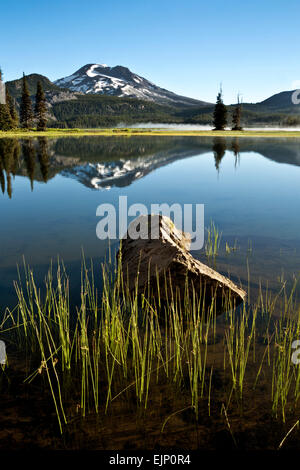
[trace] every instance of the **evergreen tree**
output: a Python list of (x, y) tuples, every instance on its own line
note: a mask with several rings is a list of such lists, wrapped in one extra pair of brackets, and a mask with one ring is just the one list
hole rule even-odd
[(19, 124), (19, 120), (15, 105), (15, 101), (11, 96), (9, 93), (7, 86), (6, 89), (6, 104), (8, 107), (12, 123), (12, 128), (17, 128)]
[(0, 130), (5, 131), (11, 130), (13, 128), (13, 124), (9, 110), (7, 104), (0, 104)]
[(15, 176), (20, 165), (20, 161), (21, 149), (20, 141), (16, 139), (13, 139), (14, 144), (13, 157), (12, 172), (13, 176)]
[(21, 127), (28, 129), (31, 127), (33, 118), (32, 105), (29, 93), (27, 81), (24, 73), (23, 72), (22, 94), (20, 108), (20, 121)]
[[(5, 193), (5, 189), (10, 199), (12, 196), (12, 175), (15, 176), (19, 162), (20, 150), (20, 144), (17, 139), (3, 138), (0, 141), (0, 187), (3, 193)], [(6, 177), (6, 183), (5, 180), (5, 175)]]
[(215, 162), (215, 166), (218, 172), (219, 172), (220, 168), (220, 164), (222, 160), (225, 155), (226, 149), (226, 141), (223, 137), (219, 137), (219, 138), (214, 139), (213, 147), (212, 148), (214, 155)]
[(47, 139), (44, 137), (40, 137), (38, 140), (38, 149), (37, 154), (40, 165), (41, 175), (42, 173), (43, 180), (46, 184), (49, 178), (50, 158), (48, 152), (47, 143)]
[(5, 192), (5, 182), (4, 167), (4, 163), (3, 140), (6, 140), (4, 139), (0, 139), (0, 185), (3, 195)]
[(31, 186), (31, 190), (33, 191), (34, 181), (35, 172), (36, 160), (36, 152), (33, 143), (32, 139), (25, 139), (22, 145), (22, 152), (24, 157), (24, 161), (26, 166), (27, 172), (28, 178), (29, 176)]
[(220, 90), (217, 96), (217, 99), (213, 115), (213, 120), (214, 130), (225, 130), (225, 128), (227, 124), (227, 109), (223, 102), (222, 95), (222, 89), (220, 86)]
[(235, 169), (237, 166), (240, 162), (240, 147), (238, 138), (234, 138), (232, 142), (231, 149), (233, 152), (235, 159)]
[[(0, 139), (0, 183), (3, 194), (5, 193), (5, 189), (9, 190), (11, 193), (11, 181), (9, 177), (10, 173), (11, 159), (11, 140), (13, 139), (2, 138), (4, 139)], [(7, 187), (5, 183), (5, 178), (6, 176), (7, 185)]]
[(46, 122), (47, 124), (46, 113), (47, 109), (45, 95), (40, 81), (38, 81), (37, 86), (36, 98), (35, 111), (35, 116), (37, 120), (37, 130), (41, 131), (45, 131), (46, 129)]
[(243, 130), (241, 126), (241, 122), (242, 106), (240, 101), (240, 97), (238, 94), (237, 99), (237, 103), (234, 109), (232, 117), (232, 130), (235, 131), (239, 131)]
[[(5, 131), (7, 131), (13, 128), (13, 124), (10, 113), (7, 101), (4, 103), (0, 103), (0, 130)], [(1, 68), (0, 69), (0, 82), (2, 82), (3, 76)]]
[(11, 171), (13, 159), (14, 141), (14, 139), (0, 139), (2, 140), (1, 144), (2, 152), (3, 167), (5, 171), (6, 175), (6, 190), (9, 197), (11, 200), (12, 194), (12, 190)]
[(0, 159), (0, 185), (3, 195), (5, 192), (5, 179), (2, 163)]

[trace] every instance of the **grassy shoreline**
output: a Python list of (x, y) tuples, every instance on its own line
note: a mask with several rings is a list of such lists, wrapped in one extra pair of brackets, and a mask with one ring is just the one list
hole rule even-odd
[(46, 131), (26, 130), (20, 129), (12, 131), (0, 131), (0, 138), (21, 138), (42, 137), (53, 138), (69, 136), (75, 137), (88, 136), (129, 136), (133, 135), (152, 136), (187, 136), (236, 137), (275, 137), (300, 138), (300, 131), (263, 131), (250, 130), (244, 131), (195, 131), (184, 131), (159, 129), (115, 128), (106, 128), (104, 129), (47, 129)]

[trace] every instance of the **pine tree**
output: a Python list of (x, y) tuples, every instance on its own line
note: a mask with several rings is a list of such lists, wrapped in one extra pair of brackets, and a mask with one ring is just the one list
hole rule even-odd
[(28, 139), (23, 141), (22, 148), (22, 152), (24, 157), (24, 161), (26, 166), (27, 174), (30, 180), (31, 188), (32, 192), (33, 191), (34, 181), (35, 172), (36, 160), (36, 152), (33, 143), (32, 139)]
[(215, 107), (213, 115), (213, 120), (214, 130), (225, 130), (225, 128), (227, 124), (227, 109), (223, 102), (222, 95), (222, 89), (220, 86), (220, 90), (217, 96), (216, 104)]
[(27, 81), (24, 73), (23, 72), (22, 94), (20, 108), (20, 121), (21, 127), (28, 129), (31, 127), (33, 118), (32, 105), (29, 93)]
[(4, 163), (3, 140), (7, 140), (5, 139), (0, 139), (0, 185), (3, 195), (5, 192), (5, 180), (4, 167)]
[(0, 185), (3, 195), (5, 192), (5, 178), (3, 168), (3, 166), (0, 158)]
[[(13, 128), (13, 124), (10, 113), (9, 108), (7, 101), (4, 103), (0, 103), (0, 130), (5, 131), (11, 130)], [(0, 69), (0, 82), (2, 82), (3, 76), (1, 68)]]
[(20, 142), (16, 139), (5, 138), (0, 140), (0, 187), (4, 195), (5, 191), (6, 191), (10, 199), (12, 196), (12, 177), (15, 176), (19, 165), (20, 149)]
[(14, 143), (13, 157), (12, 172), (13, 176), (16, 176), (17, 171), (20, 165), (21, 146), (20, 141), (16, 139), (13, 139)]
[(3, 145), (1, 145), (1, 150), (3, 163), (3, 167), (5, 171), (6, 175), (6, 190), (9, 197), (11, 200), (12, 194), (12, 184), (11, 171), (13, 159), (14, 141), (14, 139), (2, 139), (3, 143)]
[(0, 130), (5, 131), (11, 130), (13, 127), (13, 125), (11, 117), (8, 106), (5, 104), (0, 104)]
[(9, 93), (7, 86), (6, 88), (6, 104), (8, 107), (12, 123), (12, 128), (17, 128), (19, 124), (19, 120), (17, 111), (16, 110), (15, 101), (11, 96)]
[(225, 155), (226, 149), (226, 141), (223, 136), (218, 138), (214, 139), (213, 147), (212, 148), (214, 155), (215, 162), (215, 166), (218, 172), (219, 172), (220, 168), (220, 164), (222, 160)]
[(234, 109), (232, 117), (232, 130), (235, 131), (239, 131), (243, 130), (241, 126), (241, 121), (242, 107), (240, 99), (240, 97), (238, 94), (237, 99), (237, 103)]
[(37, 130), (40, 131), (45, 131), (46, 129), (46, 122), (47, 124), (46, 113), (47, 109), (45, 95), (40, 81), (38, 81), (37, 86), (36, 98), (35, 111), (35, 116), (37, 120)]
[(240, 147), (239, 140), (238, 138), (234, 138), (232, 142), (231, 149), (233, 152), (235, 159), (235, 169), (237, 166), (240, 162)]
[[(8, 189), (6, 190), (11, 192), (11, 180), (10, 176), (11, 160), (11, 151), (13, 139), (0, 139), (0, 172), (1, 188), (4, 195), (6, 187)], [(6, 178), (6, 183), (5, 181)]]
[(47, 140), (45, 137), (42, 137), (38, 138), (38, 149), (37, 154), (40, 165), (41, 175), (42, 173), (43, 180), (46, 184), (47, 180), (48, 182), (49, 176), (50, 160), (48, 152), (47, 144)]

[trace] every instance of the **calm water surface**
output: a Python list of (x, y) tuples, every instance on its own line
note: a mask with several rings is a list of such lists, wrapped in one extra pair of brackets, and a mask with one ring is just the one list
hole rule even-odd
[[(82, 249), (87, 259), (92, 257), (97, 268), (107, 252), (107, 243), (96, 238), (96, 207), (102, 203), (112, 203), (118, 209), (118, 197), (124, 195), (128, 196), (128, 204), (143, 203), (149, 208), (152, 203), (194, 203), (205, 204), (205, 225), (209, 226), (211, 218), (222, 233), (221, 247), (216, 266), (222, 272), (255, 291), (260, 281), (276, 290), (283, 278), (289, 281), (300, 274), (300, 138), (292, 139), (171, 137), (94, 137), (24, 140), (0, 139), (0, 182), (2, 190), (0, 194), (0, 307), (15, 305), (13, 282), (17, 277), (16, 265), (22, 265), (24, 258), (34, 270), (38, 283), (42, 284), (50, 262), (60, 256), (64, 261), (71, 276), (71, 296), (75, 299), (79, 293), (81, 257)], [(204, 249), (192, 254), (205, 262)], [(225, 249), (226, 244), (237, 249), (228, 256)], [(250, 270), (250, 282), (248, 278), (247, 262)]]

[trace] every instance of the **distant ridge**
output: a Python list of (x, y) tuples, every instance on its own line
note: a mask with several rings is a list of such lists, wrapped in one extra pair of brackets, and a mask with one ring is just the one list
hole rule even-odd
[(257, 104), (273, 107), (280, 108), (287, 108), (293, 106), (300, 106), (293, 103), (292, 97), (293, 93), (297, 90), (294, 90), (290, 91), (285, 91), (275, 94)]

